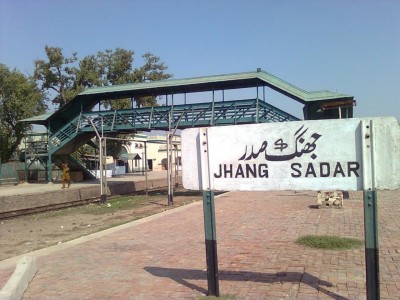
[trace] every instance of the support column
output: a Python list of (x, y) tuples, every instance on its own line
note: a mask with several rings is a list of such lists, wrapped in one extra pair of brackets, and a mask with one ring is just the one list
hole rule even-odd
[(144, 142), (144, 151), (145, 167), (145, 196), (148, 197), (148, 169), (147, 171), (148, 167), (147, 154), (147, 142)]
[(52, 156), (49, 150), (48, 150), (47, 167), (47, 179), (48, 183), (53, 183), (53, 178), (52, 161)]
[(214, 122), (215, 124), (214, 120), (215, 100), (214, 89), (212, 92), (212, 104), (211, 119), (210, 124), (211, 126), (215, 125)]
[(208, 133), (207, 128), (200, 129), (200, 137), (198, 142), (198, 146), (200, 150), (201, 174), (201, 189), (203, 192), (203, 206), (204, 218), (205, 240), (207, 271), (208, 291), (208, 295), (219, 296), (219, 287), (218, 264), (216, 232), (215, 210), (213, 184), (210, 179)]
[(104, 195), (103, 197), (104, 205), (107, 201), (108, 186), (107, 177), (107, 139), (103, 137), (103, 144), (104, 142), (103, 148), (103, 153), (104, 157), (103, 160), (104, 168), (103, 166), (104, 174), (104, 178), (103, 176), (104, 184)]
[(173, 193), (172, 189), (173, 189), (172, 185), (171, 174), (172, 163), (171, 160), (171, 156), (170, 152), (172, 151), (171, 148), (170, 139), (171, 141), (171, 132), (169, 131), (168, 130), (166, 138), (167, 146), (167, 175), (168, 195), (168, 206), (173, 205)]
[(258, 84), (257, 82), (257, 86), (256, 88), (257, 92), (256, 105), (256, 123), (259, 123), (259, 89)]
[(205, 238), (206, 257), (207, 271), (208, 291), (208, 295), (219, 296), (219, 290), (218, 267), (217, 247), (216, 234), (215, 214), (214, 195), (214, 191), (210, 190), (205, 190), (207, 191), (203, 191), (203, 206), (204, 216)]
[(50, 137), (49, 130), (47, 127), (47, 156), (48, 154), (47, 161), (47, 179), (48, 183), (53, 183), (53, 178), (52, 161), (52, 156), (50, 150)]
[(25, 183), (28, 183), (28, 169), (27, 160), (28, 156), (27, 151), (27, 142), (26, 135), (25, 133), (24, 140), (25, 145), (24, 158), (24, 179)]
[(377, 190), (369, 191), (364, 190), (363, 195), (364, 199), (364, 220), (365, 242), (365, 254), (366, 276), (367, 299), (371, 300), (374, 299), (380, 299), (379, 267), (379, 252), (378, 237), (377, 194)]
[(100, 156), (99, 160), (100, 182), (100, 204), (105, 204), (107, 201), (107, 196), (106, 185), (104, 175), (105, 163), (106, 163), (104, 158), (104, 142), (103, 138), (100, 138), (99, 141), (100, 148), (99, 151), (100, 152), (99, 155)]
[(365, 240), (365, 255), (366, 277), (366, 285), (367, 299), (370, 300), (380, 299), (379, 266), (378, 224), (377, 197), (375, 171), (375, 161), (373, 120), (371, 120), (361, 122), (362, 159), (363, 183), (364, 224)]

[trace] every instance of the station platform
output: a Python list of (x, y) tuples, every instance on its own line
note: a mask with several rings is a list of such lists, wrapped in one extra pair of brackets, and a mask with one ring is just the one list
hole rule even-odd
[[(59, 182), (55, 183), (23, 183), (16, 185), (0, 185), (0, 197), (4, 196), (8, 196), (28, 194), (36, 193), (40, 192), (59, 191), (63, 185)], [(108, 185), (114, 185), (120, 182), (145, 181), (145, 175), (140, 172), (107, 178)], [(100, 186), (100, 182), (98, 178), (97, 180), (93, 180), (80, 182), (72, 182), (70, 189), (76, 189), (84, 187), (91, 187), (94, 185)], [(152, 171), (148, 172), (147, 176), (149, 180), (158, 179), (167, 179), (167, 171)]]
[[(277, 192), (229, 192), (216, 197), (216, 218), (220, 290), (221, 295), (229, 295), (236, 299), (366, 299), (365, 264), (364, 248), (338, 251), (313, 249), (294, 243), (299, 236), (310, 234), (346, 236), (363, 239), (363, 207), (362, 192), (351, 192), (342, 209), (316, 209), (316, 192), (299, 192), (281, 191)], [(33, 252), (27, 255), (36, 259), (38, 270), (24, 294), (22, 299), (197, 299), (207, 293), (207, 282), (202, 203), (196, 202), (166, 212), (116, 227), (58, 245)], [(400, 191), (378, 191), (380, 255), (380, 287), (381, 299), (400, 299), (400, 231), (398, 198)], [(0, 287), (12, 273), (20, 257), (15, 257), (0, 262)]]
[[(99, 180), (93, 180), (91, 181), (78, 182), (76, 183), (72, 182), (70, 188), (62, 189), (62, 183), (25, 183), (14, 186), (10, 185), (9, 186), (3, 185), (0, 188), (0, 215), (4, 216), (15, 212), (50, 206), (58, 207), (67, 206), (71, 203), (100, 198), (101, 193)], [(135, 174), (130, 174), (107, 178), (107, 196), (130, 194), (155, 189), (167, 187), (167, 171), (152, 171), (147, 173), (147, 183), (145, 175), (141, 173)], [(181, 176), (177, 175), (172, 178), (173, 183), (181, 183)]]

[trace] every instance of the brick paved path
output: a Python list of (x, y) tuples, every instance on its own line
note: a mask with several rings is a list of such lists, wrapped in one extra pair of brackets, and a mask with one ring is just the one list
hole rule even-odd
[[(351, 200), (346, 201), (344, 209), (315, 209), (316, 192), (237, 192), (222, 195), (216, 201), (216, 213), (221, 295), (231, 295), (238, 299), (365, 299), (364, 249), (341, 251), (329, 251), (315, 250), (297, 245), (293, 242), (302, 234), (328, 234), (363, 238), (363, 218), (362, 193), (351, 193)], [(37, 258), (39, 270), (22, 299), (197, 299), (207, 291), (202, 206), (199, 202), (186, 207), (138, 222), (134, 225), (72, 247)], [(400, 228), (398, 203), (400, 192), (379, 192), (379, 216), (381, 288), (381, 299), (400, 299)]]

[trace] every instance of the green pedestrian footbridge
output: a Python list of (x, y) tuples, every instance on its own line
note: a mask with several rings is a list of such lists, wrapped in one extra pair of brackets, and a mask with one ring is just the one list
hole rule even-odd
[[(86, 143), (95, 146), (92, 140), (97, 134), (129, 134), (143, 131), (181, 129), (197, 127), (248, 124), (255, 123), (296, 121), (298, 118), (268, 103), (265, 99), (265, 89), (271, 89), (304, 105), (303, 112), (305, 120), (318, 119), (349, 118), (353, 117), (353, 107), (355, 103), (353, 96), (327, 91), (308, 92), (293, 85), (269, 73), (259, 69), (255, 72), (250, 72), (183, 79), (171, 79), (158, 81), (99, 87), (88, 88), (58, 110), (54, 112), (22, 120), (20, 122), (43, 125), (47, 128), (47, 141), (45, 147), (39, 147), (42, 153), (36, 153), (35, 149), (26, 149), (26, 155), (32, 157), (36, 154), (46, 167), (49, 182), (52, 177), (51, 170), (52, 163), (59, 165), (64, 161), (68, 162), (71, 169), (82, 171), (85, 178), (93, 178), (93, 174), (88, 171), (77, 150)], [(101, 105), (102, 101), (117, 101), (121, 99), (132, 99), (132, 105), (131, 109), (117, 110), (107, 110)], [(151, 96), (164, 99), (164, 103), (158, 106), (148, 107), (133, 107), (134, 99)], [(240, 95), (240, 89), (254, 89), (254, 98), (242, 99), (237, 95), (232, 99), (226, 99), (225, 93)], [(186, 95), (195, 93), (199, 95), (196, 103), (187, 103)], [(184, 103), (174, 104), (178, 96), (184, 97)], [(216, 101), (215, 92), (222, 93), (222, 99)]]

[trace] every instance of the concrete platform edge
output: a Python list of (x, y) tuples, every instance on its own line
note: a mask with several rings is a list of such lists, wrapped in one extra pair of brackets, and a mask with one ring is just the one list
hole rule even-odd
[(36, 259), (33, 257), (23, 256), (18, 262), (16, 268), (14, 272), (10, 278), (4, 286), (0, 292), (0, 300), (17, 300), (21, 299), (30, 282), (38, 271), (38, 267), (36, 263)]
[(40, 257), (44, 256), (48, 254), (67, 249), (74, 246), (112, 233), (121, 230), (142, 224), (182, 210), (184, 210), (190, 207), (203, 204), (199, 201), (168, 210), (161, 213), (157, 214), (137, 220), (114, 227), (91, 234), (72, 240), (56, 245), (34, 251), (27, 254), (22, 255), (6, 259), (0, 262), (0, 270), (4, 270), (12, 268), (16, 265), (18, 260), (27, 255), (34, 257)]

